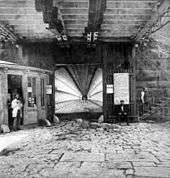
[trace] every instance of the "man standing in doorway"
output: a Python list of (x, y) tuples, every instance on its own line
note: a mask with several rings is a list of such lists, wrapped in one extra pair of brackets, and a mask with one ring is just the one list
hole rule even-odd
[(12, 110), (12, 116), (14, 120), (13, 123), (13, 128), (16, 132), (16, 130), (20, 130), (20, 123), (22, 111), (21, 110), (23, 106), (23, 105), (20, 99), (19, 94), (16, 94), (14, 99), (13, 99), (11, 104)]

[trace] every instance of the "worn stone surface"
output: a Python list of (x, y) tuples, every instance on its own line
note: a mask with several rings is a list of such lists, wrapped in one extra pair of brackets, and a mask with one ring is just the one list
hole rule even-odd
[[(156, 123), (152, 124), (148, 123), (134, 123), (129, 126), (112, 127), (106, 124), (102, 127), (93, 127), (89, 126), (87, 129), (83, 129), (79, 123), (73, 121), (67, 122), (62, 121), (55, 126), (49, 127), (42, 127), (10, 133), (5, 135), (0, 135), (0, 140), (2, 144), (4, 139), (13, 140), (9, 146), (9, 144), (1, 148), (6, 150), (1, 151), (0, 160), (0, 178), (9, 177), (27, 177), (45, 177), (80, 178), (85, 177), (89, 178), (96, 177), (104, 178), (115, 177), (119, 178), (132, 177), (156, 177), (163, 178), (170, 177), (170, 142), (169, 138), (170, 132), (170, 122), (162, 123)], [(22, 139), (14, 139), (21, 137), (22, 135)]]

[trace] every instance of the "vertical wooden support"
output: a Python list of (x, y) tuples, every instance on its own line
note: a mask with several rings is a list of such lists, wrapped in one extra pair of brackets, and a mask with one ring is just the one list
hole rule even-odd
[(135, 117), (136, 115), (136, 87), (135, 82), (136, 84), (135, 80), (136, 80), (134, 72), (133, 72), (131, 73), (130, 74), (130, 79), (129, 77), (130, 81), (129, 80), (130, 84), (130, 110), (131, 116)]
[(113, 85), (113, 76), (114, 70), (113, 72), (114, 63), (111, 58), (112, 58), (112, 53), (109, 52), (111, 52), (108, 45), (105, 45), (103, 51), (104, 55), (103, 60), (103, 105), (104, 117), (106, 122), (110, 122), (110, 119), (113, 114), (114, 110), (114, 94), (112, 93), (108, 94), (107, 91), (107, 85)]
[(133, 98), (132, 99), (134, 103), (134, 115), (136, 118), (137, 114), (137, 105), (136, 98), (137, 100), (136, 95), (136, 59), (135, 61), (136, 50), (134, 46), (132, 49), (132, 56), (131, 54), (132, 58), (133, 65), (132, 63), (133, 67), (133, 77), (132, 81), (133, 79), (132, 92), (132, 96)]
[(3, 74), (0, 68), (0, 123), (2, 123), (3, 115), (3, 107), (2, 94), (2, 85), (3, 79), (2, 81)]
[(23, 92), (22, 90), (23, 95), (24, 105), (24, 111), (23, 115), (24, 113), (23, 120), (24, 118), (23, 122), (24, 124), (25, 117), (27, 114), (27, 103), (28, 99), (27, 96), (28, 98), (27, 93), (28, 95), (27, 91), (27, 87), (28, 83), (27, 84), (28, 80), (27, 82), (27, 76), (26, 71), (24, 71), (22, 77), (22, 88)]
[(47, 84), (52, 85), (52, 94), (47, 96), (48, 98), (49, 96), (48, 100), (49, 100), (47, 104), (47, 117), (52, 123), (53, 121), (53, 116), (55, 113), (55, 72), (52, 73), (54, 74), (50, 74), (49, 77), (49, 83)]
[(38, 122), (41, 118), (42, 120), (41, 115), (41, 94), (40, 90), (41, 92), (40, 81), (40, 74), (39, 76), (35, 76), (36, 80), (36, 98), (37, 102), (36, 100), (37, 110), (37, 116)]
[(105, 123), (107, 120), (107, 107), (106, 92), (106, 79), (107, 75), (106, 72), (107, 68), (106, 61), (105, 55), (106, 57), (106, 50), (104, 44), (102, 47), (103, 55), (102, 53), (103, 67), (103, 110)]

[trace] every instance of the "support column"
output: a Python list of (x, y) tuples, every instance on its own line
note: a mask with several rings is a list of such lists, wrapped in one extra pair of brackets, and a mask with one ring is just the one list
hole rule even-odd
[(7, 92), (8, 88), (7, 83), (7, 78), (6, 69), (4, 70), (5, 69), (0, 69), (0, 124), (8, 124), (8, 114), (7, 99)]

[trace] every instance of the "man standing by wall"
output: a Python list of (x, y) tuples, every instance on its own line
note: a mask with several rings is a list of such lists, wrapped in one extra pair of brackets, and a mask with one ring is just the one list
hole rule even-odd
[(22, 104), (20, 99), (19, 94), (16, 94), (15, 98), (13, 99), (11, 104), (12, 110), (12, 116), (14, 120), (13, 124), (13, 128), (16, 132), (16, 130), (20, 130), (20, 121), (22, 112), (21, 110), (23, 106), (23, 104)]

